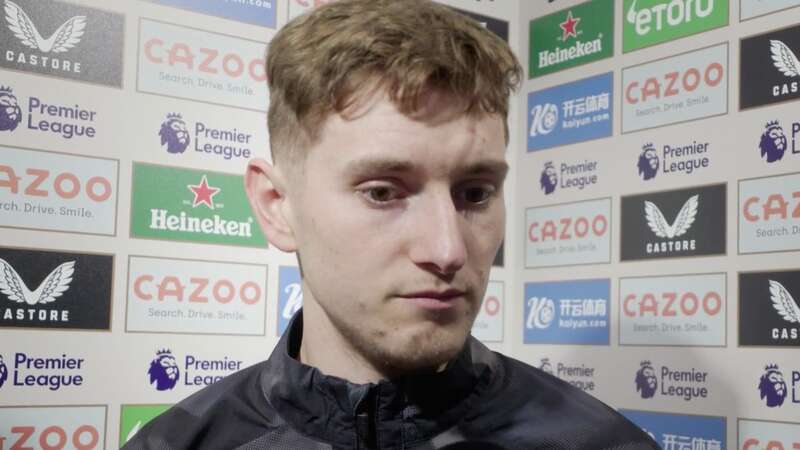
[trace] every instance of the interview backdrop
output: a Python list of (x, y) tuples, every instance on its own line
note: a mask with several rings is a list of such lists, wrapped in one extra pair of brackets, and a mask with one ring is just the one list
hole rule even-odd
[[(664, 449), (788, 449), (800, 447), (800, 93), (800, 0), (441, 0), (508, 41), (526, 71), (521, 88), (511, 99), (506, 239), (494, 265), (473, 334), (489, 346), (550, 373), (603, 400), (652, 434)], [(303, 300), (296, 257), (269, 246), (245, 198), (242, 175), (250, 157), (269, 157), (265, 51), (279, 27), (327, 0), (0, 0), (0, 321), (0, 448), (114, 449), (169, 406), (229, 374), (266, 359)]]

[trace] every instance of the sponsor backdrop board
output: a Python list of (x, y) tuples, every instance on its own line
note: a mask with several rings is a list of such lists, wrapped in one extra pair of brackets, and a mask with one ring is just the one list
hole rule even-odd
[[(800, 330), (799, 242), (800, 124), (798, 82), (800, 2), (793, 0), (436, 0), (471, 17), (512, 46), (525, 70), (520, 90), (512, 95), (509, 124), (506, 241), (499, 254), (471, 333), (491, 347), (548, 372), (619, 409), (651, 433), (664, 449), (792, 449), (800, 433), (800, 369), (795, 358)], [(244, 196), (242, 175), (250, 157), (270, 157), (265, 115), (269, 104), (263, 60), (269, 41), (288, 20), (334, 0), (149, 0), (114, 2), (91, 0), (0, 0), (0, 363), (0, 446), (29, 448), (58, 443), (62, 433), (79, 448), (117, 448), (168, 406), (269, 354), (303, 300), (297, 259), (267, 244)]]

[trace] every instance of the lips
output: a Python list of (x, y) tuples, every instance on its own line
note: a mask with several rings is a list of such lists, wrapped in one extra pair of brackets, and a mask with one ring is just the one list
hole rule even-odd
[(457, 300), (464, 297), (466, 292), (454, 289), (448, 289), (450, 290), (440, 291), (433, 290), (413, 292), (399, 296), (405, 299), (423, 309), (432, 310), (442, 310), (451, 308), (455, 306)]

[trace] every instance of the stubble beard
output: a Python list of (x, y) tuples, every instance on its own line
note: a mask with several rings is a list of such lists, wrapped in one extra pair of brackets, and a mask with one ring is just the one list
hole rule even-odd
[(454, 359), (463, 349), (476, 316), (478, 305), (472, 300), (464, 313), (464, 317), (456, 319), (457, 323), (435, 326), (410, 334), (401, 329), (378, 329), (370, 327), (360, 326), (345, 318), (339, 317), (335, 311), (331, 311), (320, 303), (322, 309), (335, 329), (358, 355), (380, 372), (390, 378), (419, 373), (435, 372)]

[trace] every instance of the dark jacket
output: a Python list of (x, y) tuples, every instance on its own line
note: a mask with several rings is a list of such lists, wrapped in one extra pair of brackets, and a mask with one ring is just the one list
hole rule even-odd
[(441, 373), (414, 376), (375, 384), (357, 385), (321, 372), (296, 360), (302, 337), (302, 316), (299, 312), (268, 360), (238, 372), (190, 396), (148, 424), (123, 448), (127, 450), (162, 449), (265, 449), (283, 450), (318, 449), (433, 450), (467, 440), (489, 442), (509, 450), (546, 449), (658, 449), (657, 445), (643, 432), (608, 406), (559, 379), (518, 361), (491, 351), (471, 336), (459, 356)]

